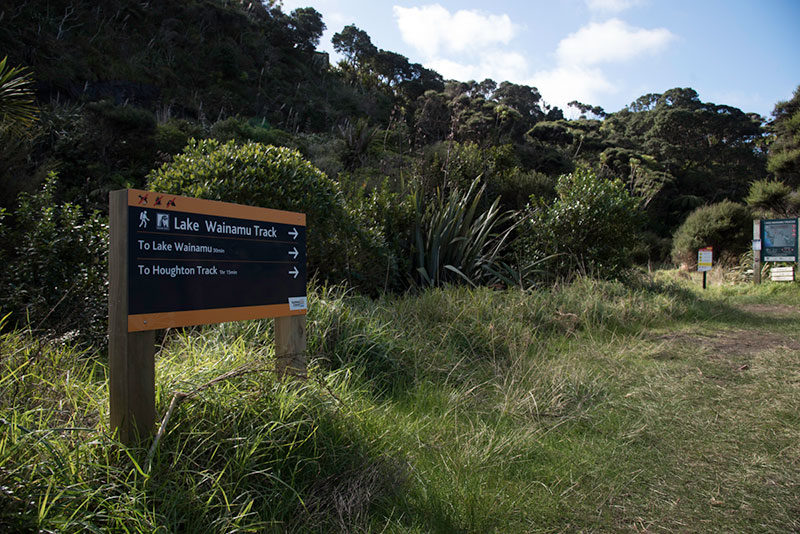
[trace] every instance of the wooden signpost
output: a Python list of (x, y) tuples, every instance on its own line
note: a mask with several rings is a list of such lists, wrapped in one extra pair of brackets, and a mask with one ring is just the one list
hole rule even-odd
[(304, 214), (135, 190), (123, 190), (110, 193), (109, 317), (110, 423), (122, 442), (131, 443), (151, 433), (155, 423), (155, 385), (154, 362), (156, 329), (262, 318), (275, 318), (275, 349), (278, 374), (282, 376), (291, 371), (305, 373), (306, 255), (306, 223)]

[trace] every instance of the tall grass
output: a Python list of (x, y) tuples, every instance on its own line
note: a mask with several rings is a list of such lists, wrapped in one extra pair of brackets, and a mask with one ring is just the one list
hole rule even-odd
[[(4, 329), (0, 340), (0, 530), (56, 532), (112, 531), (131, 532), (541, 532), (647, 530), (688, 531), (776, 531), (797, 529), (796, 481), (800, 436), (795, 370), (800, 359), (797, 319), (790, 316), (800, 293), (792, 286), (715, 287), (703, 294), (677, 281), (601, 282), (586, 279), (552, 289), (528, 292), (447, 287), (371, 300), (337, 287), (318, 287), (311, 297), (308, 324), (311, 380), (280, 383), (270, 371), (241, 374), (207, 389), (178, 407), (148, 466), (147, 447), (126, 448), (109, 437), (104, 355), (77, 351), (67, 344), (40, 341), (27, 331)], [(167, 332), (157, 357), (157, 409), (163, 413), (175, 391), (188, 391), (223, 373), (243, 367), (269, 369), (273, 361), (271, 332), (267, 320)], [(728, 335), (745, 339), (750, 331), (763, 331), (779, 347), (720, 356)], [(758, 314), (771, 302), (790, 314), (764, 320)]]

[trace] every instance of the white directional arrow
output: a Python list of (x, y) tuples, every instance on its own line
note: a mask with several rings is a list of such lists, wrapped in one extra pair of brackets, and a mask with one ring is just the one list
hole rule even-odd
[(299, 233), (296, 228), (293, 227), (293, 231), (287, 233), (292, 236), (294, 237), (292, 238), (296, 240), (296, 239), (299, 234)]
[(299, 253), (295, 246), (294, 248), (293, 246), (293, 250), (289, 251), (288, 254), (292, 256), (293, 256), (294, 259), (296, 259)]
[(296, 266), (293, 269), (293, 270), (288, 271), (288, 274), (292, 274), (293, 276), (293, 278), (297, 278), (299, 272)]

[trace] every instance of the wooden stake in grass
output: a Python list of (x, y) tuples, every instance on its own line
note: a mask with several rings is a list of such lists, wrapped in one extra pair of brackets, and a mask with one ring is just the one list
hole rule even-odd
[(128, 208), (127, 191), (115, 191), (110, 194), (109, 306), (109, 387), (110, 421), (112, 431), (117, 431), (120, 441), (126, 444), (132, 444), (139, 439), (150, 435), (156, 419), (155, 406), (155, 331), (128, 332)]
[(306, 347), (306, 327), (305, 315), (300, 316), (278, 317), (274, 318), (274, 329), (276, 369), (280, 378), (284, 378), (287, 373), (297, 373), (306, 374), (307, 366), (305, 351)]

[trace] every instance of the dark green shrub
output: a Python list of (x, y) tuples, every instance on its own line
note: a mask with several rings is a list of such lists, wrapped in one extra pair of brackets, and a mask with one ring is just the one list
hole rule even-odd
[(108, 227), (106, 219), (97, 212), (86, 215), (80, 207), (69, 203), (55, 204), (54, 193), (57, 187), (57, 176), (51, 173), (40, 192), (34, 194), (20, 193), (18, 207), (11, 218), (0, 219), (0, 238), (3, 269), (0, 277), (0, 313), (12, 313), (16, 322), (58, 333), (77, 332), (84, 340), (99, 344), (104, 343), (107, 326), (107, 252)]
[(151, 134), (154, 130), (156, 126), (156, 119), (153, 113), (143, 108), (127, 105), (116, 105), (112, 102), (108, 100), (98, 102), (94, 102), (87, 105), (86, 109), (94, 113), (100, 118), (105, 121), (118, 132), (134, 132), (146, 134)]
[(351, 279), (358, 274), (359, 261), (363, 259), (369, 238), (348, 210), (337, 184), (306, 160), (295, 150), (250, 142), (240, 145), (232, 141), (223, 144), (216, 140), (211, 139), (199, 141), (192, 140), (183, 152), (175, 157), (173, 161), (148, 174), (148, 186), (151, 190), (188, 196), (306, 213), (308, 227), (307, 242), (309, 267), (329, 279)]
[[(411, 255), (413, 240), (415, 205), (413, 196), (406, 194), (392, 191), (387, 179), (375, 186), (356, 189), (350, 186), (346, 192), (349, 212), (359, 224), (363, 235), (362, 247), (369, 250), (360, 264), (355, 282), (373, 293), (378, 290), (400, 290), (406, 287), (412, 276)], [(349, 177), (341, 174), (340, 179)]]
[(500, 197), (502, 206), (507, 209), (520, 210), (524, 208), (532, 196), (550, 199), (555, 196), (555, 178), (535, 171), (525, 171), (518, 167), (514, 167), (506, 171), (499, 173), (490, 180), (487, 185), (487, 191), (490, 198)]
[(602, 277), (615, 277), (624, 272), (632, 264), (632, 255), (642, 219), (637, 200), (631, 196), (621, 181), (598, 178), (593, 171), (582, 167), (573, 173), (559, 176), (556, 186), (556, 197), (553, 202), (540, 197), (531, 199), (532, 204), (526, 209), (516, 242), (518, 256), (526, 263), (538, 261), (556, 255), (548, 262), (554, 275), (568, 278), (579, 272)]
[(718, 260), (723, 263), (734, 260), (747, 250), (751, 237), (752, 220), (750, 212), (745, 206), (727, 200), (720, 203), (699, 207), (689, 215), (673, 236), (672, 258), (676, 263), (688, 265), (690, 269), (696, 266), (698, 249), (709, 246), (713, 247), (715, 264)]
[(291, 135), (283, 130), (270, 128), (268, 124), (254, 120), (247, 121), (237, 117), (231, 117), (217, 122), (210, 129), (210, 136), (222, 142), (235, 141), (239, 143), (245, 143), (250, 141), (268, 145), (283, 146), (296, 148), (296, 143), (294, 143)]
[(154, 137), (154, 142), (157, 150), (169, 155), (173, 155), (182, 151), (190, 139), (204, 137), (204, 132), (202, 126), (184, 119), (170, 119), (165, 122), (157, 125)]
[(145, 174), (153, 167), (158, 155), (154, 137), (157, 131), (155, 116), (149, 111), (129, 105), (116, 105), (109, 101), (91, 103), (74, 109), (50, 109), (43, 114), (51, 123), (43, 134), (52, 139), (52, 148), (48, 150), (48, 165), (59, 170), (59, 188), (57, 198), (103, 210), (108, 202), (108, 191), (128, 187), (143, 187)]
[(512, 145), (505, 145), (482, 148), (474, 142), (463, 143), (449, 141), (437, 143), (426, 148), (418, 172), (425, 194), (434, 194), (436, 190), (441, 188), (458, 187), (466, 190), (476, 178), (481, 177), (488, 183), (493, 181), (495, 177), (514, 168), (516, 164), (516, 159)]

